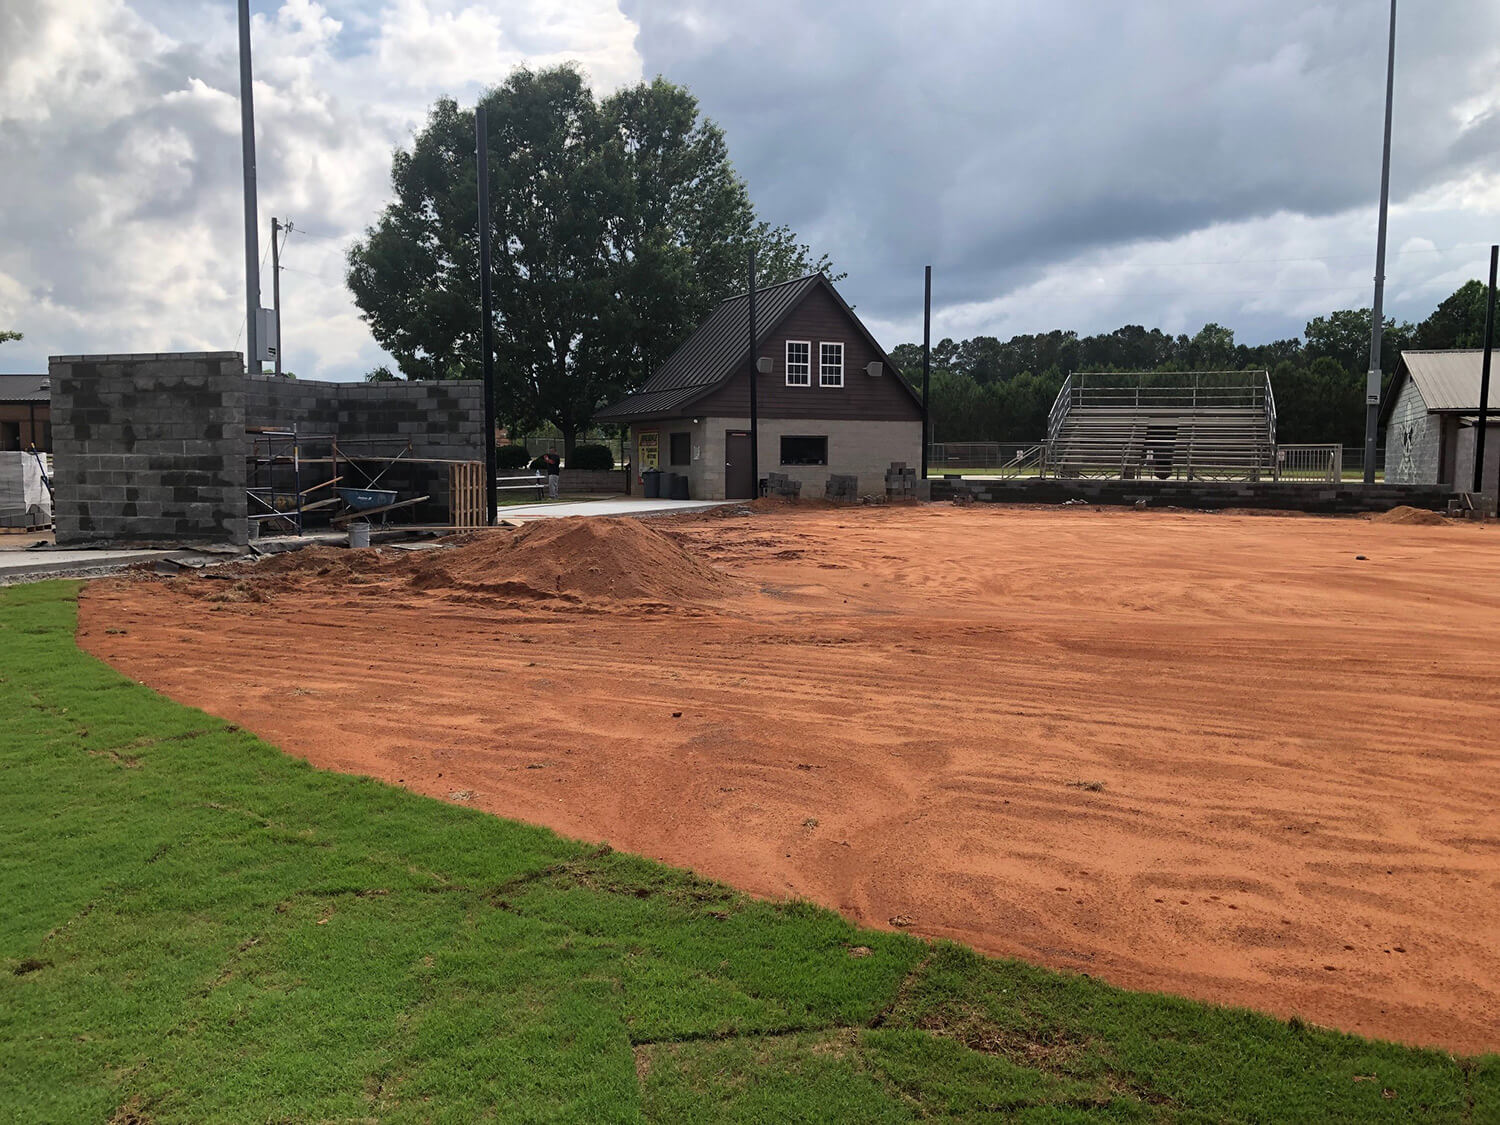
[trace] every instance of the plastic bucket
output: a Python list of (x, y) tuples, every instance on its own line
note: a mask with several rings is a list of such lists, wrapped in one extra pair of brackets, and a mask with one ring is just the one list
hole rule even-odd
[(368, 548), (370, 544), (370, 525), (367, 521), (355, 520), (349, 525), (349, 548)]

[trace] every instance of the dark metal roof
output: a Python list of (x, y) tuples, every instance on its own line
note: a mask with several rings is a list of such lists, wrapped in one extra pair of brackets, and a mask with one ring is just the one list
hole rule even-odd
[[(718, 383), (748, 360), (748, 300), (744, 293), (724, 301), (682, 345), (666, 360), (641, 389), (641, 393), (710, 386)], [(757, 342), (766, 337), (821, 279), (821, 274), (811, 274), (779, 285), (757, 290)]]
[[(637, 392), (595, 413), (596, 420), (614, 420), (666, 414), (704, 395), (748, 364), (749, 315), (747, 293), (726, 299), (664, 363)], [(884, 361), (891, 374), (915, 400), (919, 397), (900, 371), (823, 274), (814, 273), (756, 291), (757, 345), (776, 332), (779, 325), (816, 286), (824, 286)]]
[(656, 415), (665, 415), (711, 391), (715, 384), (708, 384), (683, 387), (672, 390), (648, 392), (638, 392), (597, 412), (594, 416), (596, 420), (606, 421), (618, 418), (632, 418)]
[(13, 403), (50, 403), (50, 388), (48, 374), (0, 374), (0, 402)]

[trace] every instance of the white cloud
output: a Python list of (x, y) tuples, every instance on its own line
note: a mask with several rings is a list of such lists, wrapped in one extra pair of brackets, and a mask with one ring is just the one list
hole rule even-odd
[[(0, 324), (27, 334), (0, 352), (5, 369), (40, 369), (49, 353), (242, 348), (244, 306), (237, 45), (233, 6), (113, 0), (8, 0), (0, 20), (0, 168), (6, 205), (0, 211)], [(272, 214), (295, 223), (283, 260), (283, 324), (287, 365), (305, 375), (352, 379), (386, 359), (370, 337), (343, 283), (343, 251), (387, 201), (390, 152), (408, 140), (439, 93), (470, 100), (518, 66), (577, 61), (601, 91), (641, 77), (633, 26), (610, 0), (498, 0), (457, 6), (444, 0), (395, 0), (377, 9), (289, 0), (254, 19), (260, 236), (266, 247)], [(263, 302), (270, 305), (270, 264), (263, 270)]]

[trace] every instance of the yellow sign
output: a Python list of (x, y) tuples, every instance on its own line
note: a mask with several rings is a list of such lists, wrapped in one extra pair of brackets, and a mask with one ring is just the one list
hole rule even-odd
[(638, 433), (638, 456), (640, 472), (649, 469), (657, 469), (659, 465), (659, 457), (658, 432), (654, 431)]

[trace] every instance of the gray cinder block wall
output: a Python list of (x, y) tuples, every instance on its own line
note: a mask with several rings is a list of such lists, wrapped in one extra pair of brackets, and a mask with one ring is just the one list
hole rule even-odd
[(247, 535), (245, 484), (245, 385), (242, 356), (233, 352), (161, 353), (52, 357), (49, 362), (54, 440), (56, 538), (59, 544), (105, 541), (246, 543)]
[[(479, 381), (395, 381), (376, 383), (336, 383), (253, 375), (246, 376), (247, 427), (281, 429), (296, 426), (305, 455), (327, 456), (330, 437), (337, 437), (345, 455), (370, 454), (393, 456), (404, 442), (411, 441), (411, 457), (476, 462), (484, 460), (483, 389)], [(430, 495), (433, 500), (415, 513), (419, 518), (441, 521), (449, 517), (449, 473), (444, 466), (407, 465), (393, 469), (381, 483), (409, 495)], [(360, 484), (358, 479), (346, 479), (342, 484)]]

